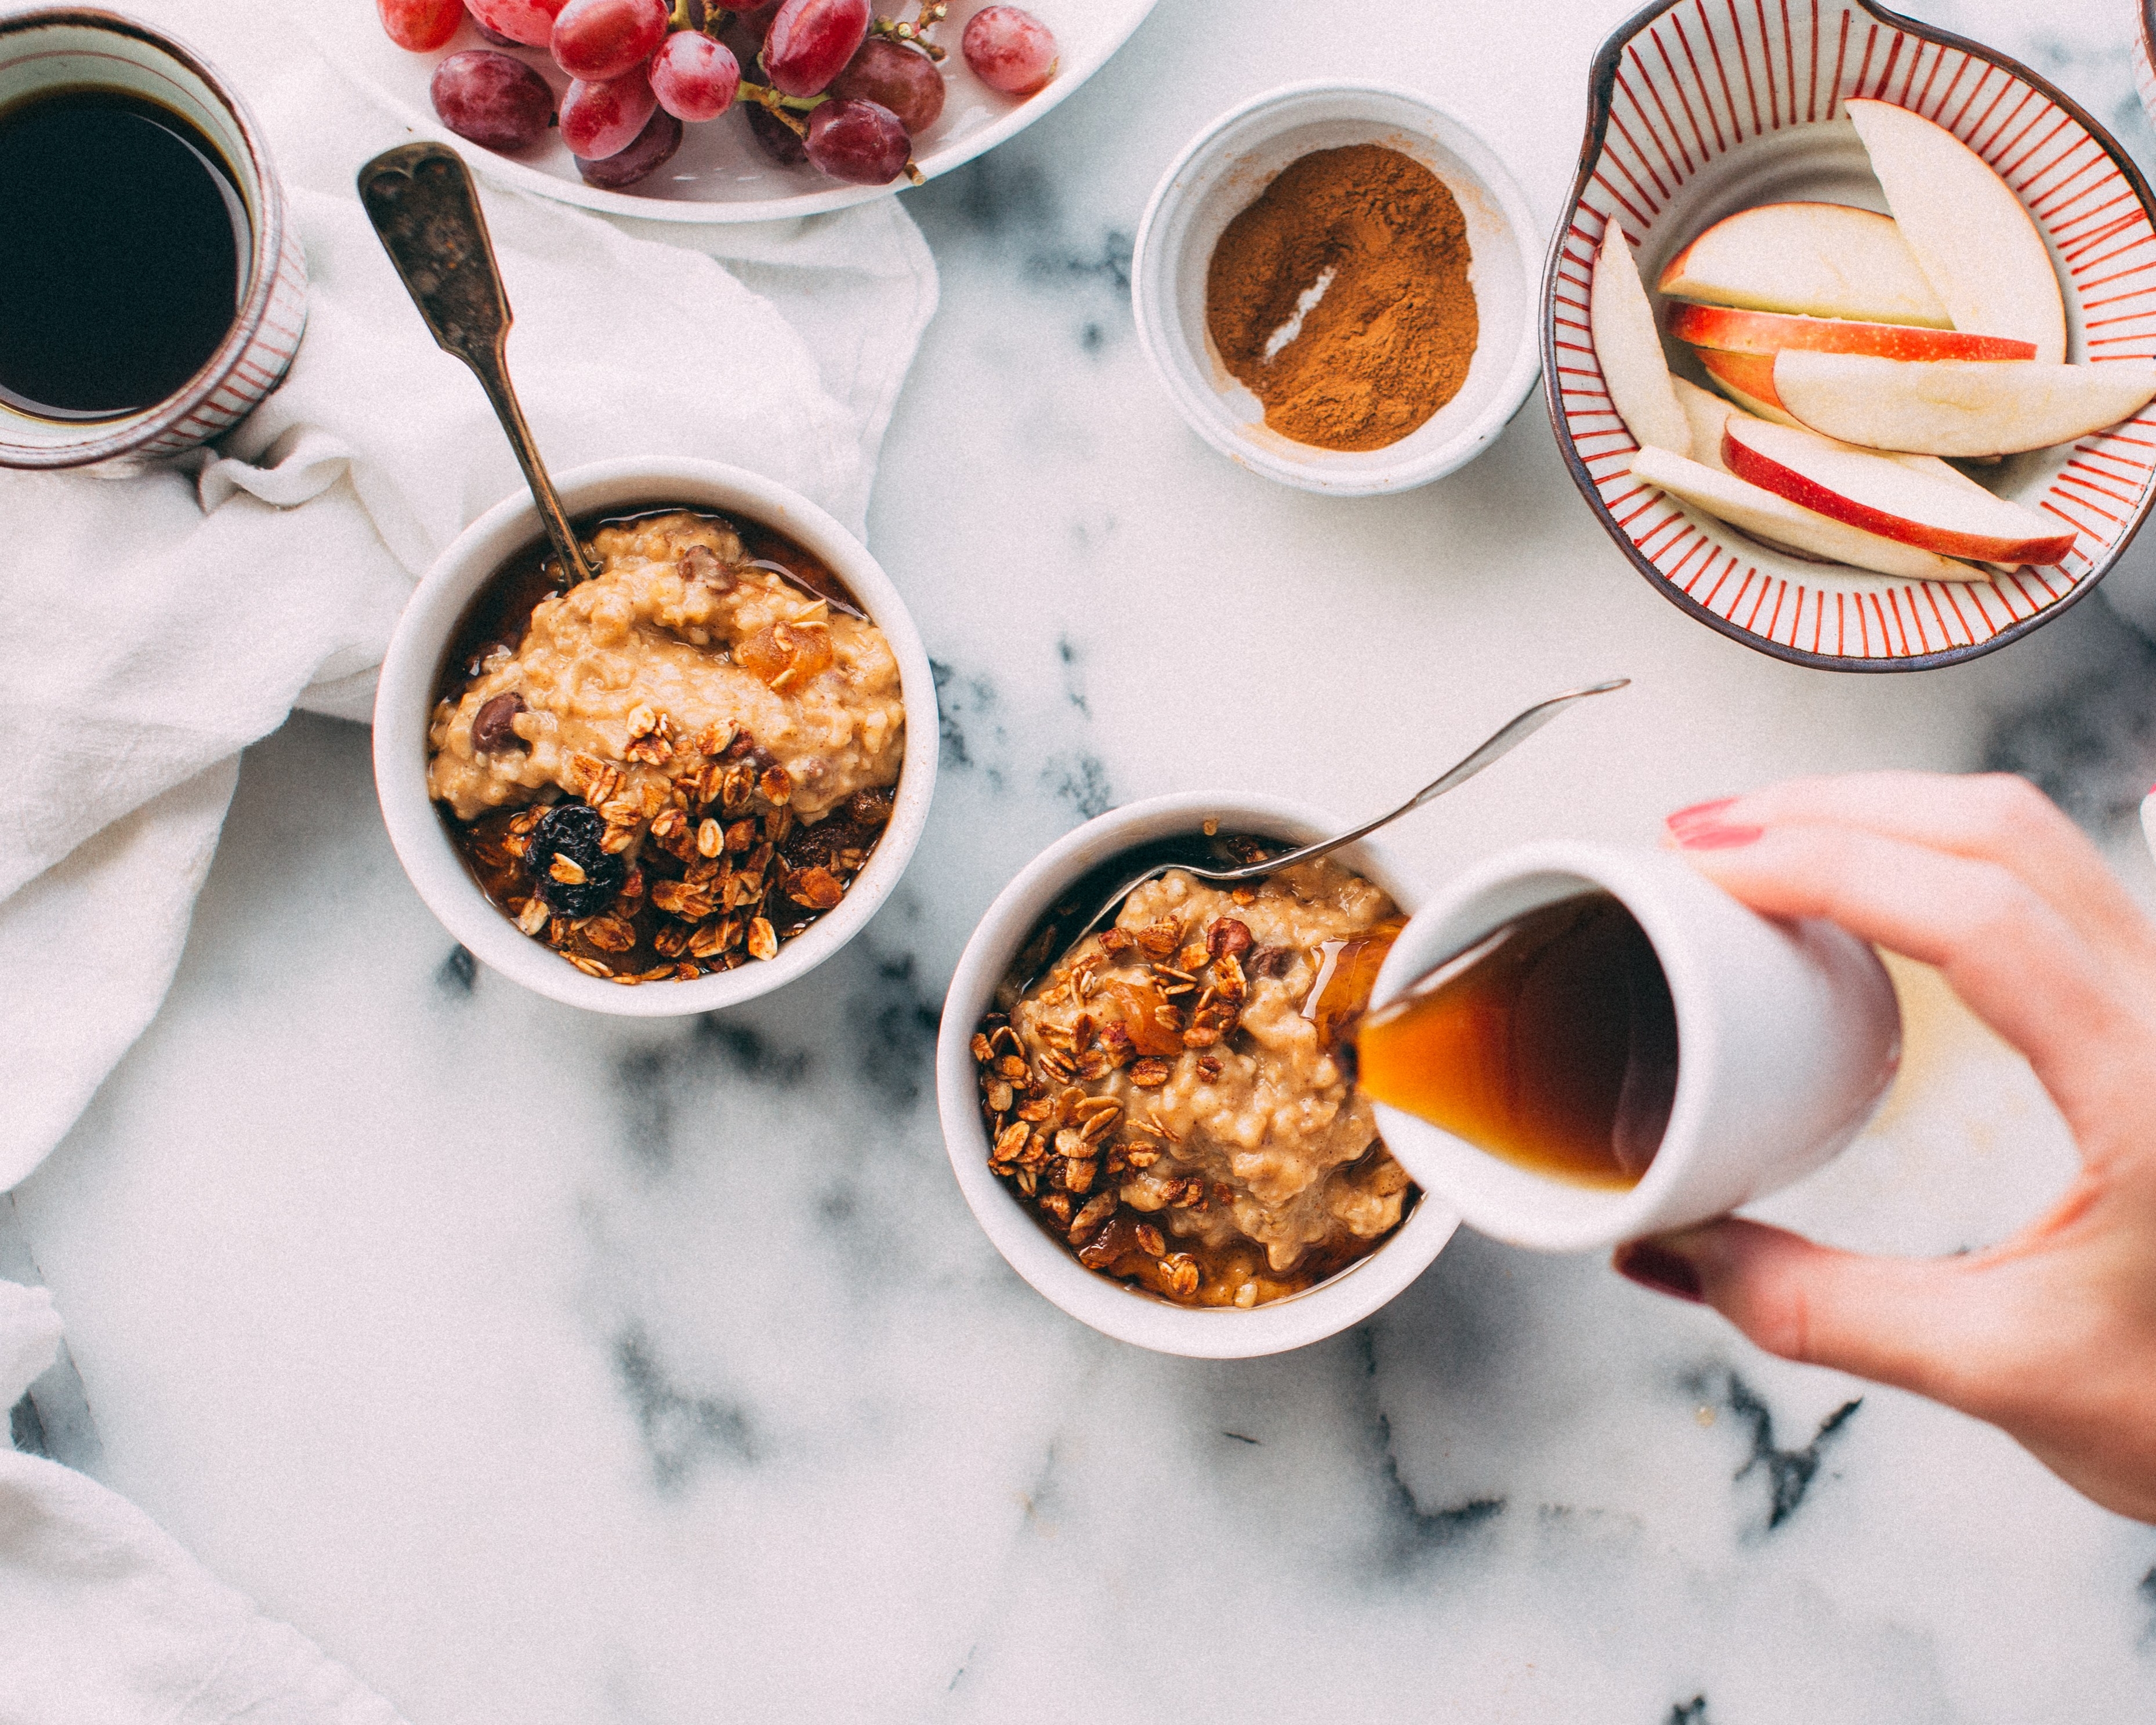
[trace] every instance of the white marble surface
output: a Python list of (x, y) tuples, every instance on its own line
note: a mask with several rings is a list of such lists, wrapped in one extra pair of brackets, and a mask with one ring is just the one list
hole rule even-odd
[[(225, 1577), (316, 1638), (422, 1724), (1287, 1717), (1765, 1723), (2125, 1719), (2156, 1707), (2156, 1532), (2090, 1508), (1997, 1434), (1905, 1396), (1760, 1358), (1707, 1315), (1630, 1288), (1594, 1259), (1537, 1259), (1462, 1235), (1419, 1284), (1360, 1331), (1283, 1358), (1211, 1366), (1147, 1355), (1075, 1327), (1009, 1274), (964, 1212), (946, 1167), (927, 1086), (940, 985), (993, 890), (1048, 839), (1112, 801), (1204, 783), (1267, 788), (1354, 812), (1387, 802), (1528, 698), (1611, 670), (1638, 680), (1407, 827), (1399, 845), (1433, 879), (1503, 844), (1558, 832), (1650, 839), (1666, 809), (1793, 770), (1876, 764), (2023, 767), (2065, 796), (2151, 901), (2156, 880), (2128, 820), (2156, 764), (2156, 655), (2097, 603), (1971, 667), (1916, 676), (1842, 678), (1781, 665), (1705, 631), (1652, 593), (1607, 542), (1565, 477), (1537, 401), (1477, 465), (1419, 494), (1345, 503), (1279, 490), (1214, 457), (1175, 418), (1136, 350), (1122, 284), (1131, 229), (1159, 168), (1205, 119), (1254, 90), (1313, 74), (1374, 74), (1421, 85), (1486, 133), (1550, 213), (1572, 170), (1589, 54), (1625, 0), (1530, 8), (1393, 0), (1265, 9), (1233, 0), (1165, 0), (1124, 53), (1069, 104), (993, 156), (908, 197), (943, 270), (943, 300), (889, 441), (870, 527), (947, 676), (946, 772), (929, 833), (899, 897), (849, 953), (786, 995), (702, 1023), (624, 1024), (557, 1009), (468, 965), (411, 893), (382, 837), (360, 730), (301, 719), (253, 752), (171, 1002), (69, 1139), (13, 1202), (66, 1319), (102, 1451), (93, 1465)], [(1844, 1243), (1937, 1252), (2000, 1235), (2056, 1189), (2070, 1152), (2025, 1072), (1920, 988), (1904, 1094), (1854, 1152), (1769, 1210)], [(1922, 13), (2031, 59), (2156, 162), (2131, 93), (2128, 0), (2027, 8), (1989, 0)]]

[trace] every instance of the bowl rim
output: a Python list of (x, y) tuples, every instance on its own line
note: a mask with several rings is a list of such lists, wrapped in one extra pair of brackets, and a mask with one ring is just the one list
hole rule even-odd
[(467, 870), (424, 784), (427, 727), (443, 653), (473, 597), (517, 547), (542, 536), (540, 516), (527, 491), (511, 494), (475, 520), (440, 553), (406, 603), (382, 662), (373, 714), (372, 760), (377, 798), (397, 857), (416, 891), (452, 937), (503, 977), (554, 1001), (619, 1017), (670, 1017), (723, 1009), (761, 996), (803, 976), (856, 935), (896, 888), (924, 830), (937, 772), (938, 727), (933, 675), (917, 630), (896, 587), (861, 542), (834, 517), (793, 489), (747, 470), (696, 457), (628, 457), (590, 463), (558, 474), (556, 485), (572, 515), (643, 496), (743, 514), (796, 540), (834, 568), (885, 634), (899, 664), (906, 725), (906, 752), (891, 820), (870, 860), (839, 905), (768, 960), (713, 975), (629, 986), (586, 975), (523, 933), (488, 900)]
[[(2141, 503), (2115, 544), (2065, 595), (1980, 642), (1907, 657), (1835, 655), (1813, 652), (1762, 637), (1710, 609), (1675, 586), (1631, 541), (1611, 515), (1568, 432), (1557, 366), (1556, 289), (1571, 223), (1601, 156), (1612, 114), (1614, 87), (1624, 52), (1636, 36), (1659, 18), (1690, 0), (1652, 0), (1619, 23), (1602, 42), (1590, 65), (1588, 120), (1563, 217), (1554, 228), (1543, 269), (1537, 317), (1544, 399), (1556, 443), (1570, 476), (1599, 523), (1638, 572), (1662, 598), (1712, 629), (1755, 651), (1809, 668), (1851, 673), (1889, 674), (1936, 669), (1974, 660), (2025, 637), (2077, 604), (2094, 590), (2132, 543), (2156, 505), (2156, 490)], [(2131, 157), (2095, 117), (2048, 79), (1998, 49), (1899, 13), (1872, 0), (1844, 2), (1884, 25), (1985, 62), (2040, 93), (2079, 123), (2123, 175), (2152, 223), (2156, 225), (2156, 194)], [(2142, 0), (2144, 19), (2153, 0)]]
[[(230, 114), (259, 190), (258, 207), (248, 209), (252, 232), (247, 293), (222, 341), (195, 373), (165, 399), (118, 422), (121, 429), (74, 442), (45, 445), (18, 444), (0, 436), (0, 464), (24, 470), (67, 470), (127, 456), (172, 431), (209, 402), (247, 358), (268, 316), (278, 286), (290, 220), (285, 196), (266, 148), (259, 121), (247, 101), (203, 55), (158, 26), (105, 8), (76, 4), (0, 9), (0, 39), (44, 28), (75, 27), (128, 38), (167, 57), (197, 79)], [(87, 421), (87, 427), (110, 425), (114, 421)]]
[[(1135, 231), (1131, 277), (1133, 311), (1141, 347), (1153, 372), (1184, 421), (1208, 444), (1240, 465), (1269, 480), (1320, 495), (1345, 497), (1390, 495), (1419, 488), (1466, 466), (1496, 440), (1527, 400), (1543, 362), (1534, 311), (1537, 251), (1533, 236), (1542, 224), (1516, 175), (1483, 135), (1418, 89), (1383, 80), (1313, 79), (1276, 86), (1236, 104), (1203, 126), (1175, 156), (1154, 186)], [(1296, 462), (1210, 421), (1191, 399), (1164, 349), (1168, 332), (1150, 266), (1172, 270), (1179, 259), (1158, 258), (1158, 228), (1186, 194), (1178, 186), (1189, 169), (1205, 157), (1229, 128), (1270, 108), (1326, 95), (1377, 96), (1404, 103), (1450, 128), (1471, 147), (1465, 151), (1430, 130), (1431, 140), (1460, 158), (1505, 214), (1519, 259), (1530, 313), (1489, 407), (1445, 443), (1375, 481), (1333, 475)]]
[[(1075, 829), (1034, 857), (1002, 889), (971, 933), (947, 989), (936, 1054), (937, 1110), (947, 1155), (968, 1207), (1004, 1260), (1039, 1293), (1073, 1318), (1109, 1337), (1158, 1352), (1192, 1358), (1243, 1358), (1285, 1352), (1327, 1338), (1369, 1317), (1419, 1277), (1450, 1240), (1460, 1221), (1441, 1196), (1426, 1189), (1394, 1235), (1354, 1265), (1300, 1294), (1248, 1311), (1177, 1307), (1132, 1291), (1083, 1266), (1026, 1214), (988, 1168), (969, 1040), (1019, 942), (1055, 893), (1096, 863), (1158, 832), (1198, 827), (1204, 819), (1260, 823), (1282, 836), (1313, 838), (1344, 830), (1348, 823), (1301, 801), (1247, 792), (1182, 792), (1122, 805)], [(1389, 891), (1404, 912), (1428, 896), (1419, 879), (1383, 845), (1366, 839), (1340, 854)]]

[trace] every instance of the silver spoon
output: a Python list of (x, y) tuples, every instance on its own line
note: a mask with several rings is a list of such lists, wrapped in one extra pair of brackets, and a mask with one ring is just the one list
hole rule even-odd
[(456, 152), (436, 142), (418, 142), (392, 149), (367, 162), (358, 172), (357, 187), (367, 214), (438, 345), (467, 364), (485, 391), (521, 465), (563, 570), (574, 583), (593, 575), (547, 472), (510, 382), (504, 347), (512, 316), (469, 171)]
[[(1116, 857), (1081, 878), (1050, 912), (1023, 950), (1006, 985), (1022, 995), (1062, 955), (1113, 916), (1129, 894), (1147, 881), (1177, 868), (1211, 884), (1231, 884), (1256, 880), (1321, 857), (1362, 839), (1460, 786), (1511, 752), (1573, 701), (1626, 687), (1630, 679), (1620, 676), (1548, 698), (1523, 710), (1440, 777), (1393, 810), (1343, 834), (1250, 864), (1220, 866), (1216, 843), (1209, 836), (1183, 834), (1150, 843)], [(1092, 906), (1090, 916), (1065, 936), (1068, 917), (1056, 914), (1067, 904), (1072, 914)]]

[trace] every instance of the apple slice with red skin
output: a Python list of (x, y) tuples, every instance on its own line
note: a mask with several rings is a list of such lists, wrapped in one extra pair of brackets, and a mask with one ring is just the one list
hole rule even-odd
[(2072, 548), (2075, 533), (2057, 520), (1994, 495), (1958, 475), (1951, 481), (1908, 462), (1804, 430), (1732, 416), (1725, 427), (1723, 459), (1732, 473), (1804, 508), (1870, 532), (1947, 557), (2018, 566), (2060, 563)]
[(2051, 364), (2041, 362), (1912, 363), (1852, 355), (1786, 351), (1772, 359), (1770, 383), (1777, 404), (1805, 427), (1846, 443), (1933, 455), (1974, 457), (2020, 452), (2062, 444), (2128, 418), (2156, 398), (2156, 362), (2120, 360), (2091, 365)]
[(1700, 234), (1666, 266), (1656, 285), (1664, 296), (1727, 306), (1832, 318), (1951, 328), (1953, 323), (1892, 218), (1873, 211), (1831, 203), (1784, 202), (1741, 209)]
[[(1712, 350), (1694, 350), (1705, 368), (1727, 393), (1738, 408), (1758, 418), (1802, 429), (1818, 430), (1789, 413), (1774, 391), (1774, 357), (1722, 353)], [(1885, 449), (1876, 451), (1886, 458), (1911, 466), (1951, 485), (1958, 485), (1990, 495), (1982, 485), (1935, 456)], [(1754, 387), (1767, 393), (1764, 399), (1748, 393)], [(1845, 437), (1841, 441), (1858, 444), (1858, 439)], [(1694, 447), (1698, 449), (1698, 434), (1695, 429)], [(1717, 439), (1718, 445), (1720, 424), (1717, 421)]]
[(1657, 448), (1647, 447), (1634, 459), (1632, 475), (1778, 550), (1902, 578), (1972, 583), (1989, 579), (1989, 572), (1898, 541), (1876, 535), (1797, 505), (1741, 477)]
[(1589, 331), (1611, 404), (1636, 442), (1690, 454), (1688, 421), (1672, 392), (1664, 347), (1636, 262), (1620, 226), (1613, 220), (1608, 226), (1594, 264), (1590, 288)]
[(1814, 317), (1680, 302), (1671, 309), (1670, 328), (1674, 336), (1696, 347), (1743, 353), (1770, 355), (1789, 349), (1852, 353), (1907, 361), (1948, 360), (2005, 362), (2034, 358), (2036, 349), (2030, 342), (1954, 330)]
[(2066, 323), (2057, 274), (2040, 230), (2018, 194), (1974, 151), (1940, 126), (1907, 109), (1875, 99), (1851, 98), (1844, 107), (1858, 133), (1902, 238), (1958, 328), (2025, 339), (2035, 348), (2026, 357), (2057, 364), (2066, 358)]
[(1745, 413), (1774, 423), (1794, 425), (1799, 422), (1786, 412), (1774, 393), (1773, 374), (1774, 356), (1732, 352), (1706, 347), (1692, 350), (1712, 380)]

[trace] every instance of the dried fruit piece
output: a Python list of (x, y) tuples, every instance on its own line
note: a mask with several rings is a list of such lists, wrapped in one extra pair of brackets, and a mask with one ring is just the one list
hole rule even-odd
[(524, 865), (551, 909), (570, 916), (589, 916), (603, 911), (622, 886), (627, 870), (622, 858), (603, 848), (608, 824), (596, 809), (580, 803), (562, 803), (550, 808), (531, 830)]

